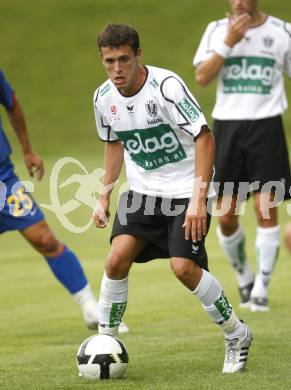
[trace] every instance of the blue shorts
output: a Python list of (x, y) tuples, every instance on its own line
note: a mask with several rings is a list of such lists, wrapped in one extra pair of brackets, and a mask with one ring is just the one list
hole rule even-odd
[(22, 230), (44, 219), (44, 216), (39, 207), (18, 177), (16, 176), (14, 172), (11, 172), (9, 176), (0, 182), (0, 233), (12, 230)]

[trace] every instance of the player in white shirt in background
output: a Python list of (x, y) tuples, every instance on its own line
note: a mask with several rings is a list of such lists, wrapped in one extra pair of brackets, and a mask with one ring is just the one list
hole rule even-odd
[[(217, 77), (217, 88), (216, 101), (212, 114), (214, 121), (213, 131), (216, 143), (215, 173), (215, 182), (221, 182), (218, 200), (218, 206), (222, 205), (223, 200), (227, 200), (231, 206), (229, 211), (219, 218), (217, 233), (220, 243), (235, 270), (241, 295), (241, 307), (249, 307), (253, 311), (268, 311), (268, 286), (271, 279), (279, 248), (279, 239), (280, 231), (274, 195), (270, 182), (274, 181), (282, 197), (289, 198), (290, 172), (287, 149), (281, 115), (287, 109), (287, 101), (284, 86), (284, 71), (291, 78), (291, 25), (275, 17), (266, 14), (259, 10), (257, 0), (228, 0), (233, 14), (223, 19), (211, 22), (207, 27), (193, 61), (196, 71), (196, 80), (201, 86), (206, 86)], [(250, 269), (245, 252), (245, 236), (236, 211), (237, 203), (245, 197), (239, 194), (239, 182), (253, 183), (254, 205), (258, 224), (256, 238), (257, 268), (256, 275)], [(234, 182), (234, 192), (223, 192), (223, 185), (227, 182)]]
[(109, 24), (101, 31), (97, 40), (101, 58), (109, 79), (98, 88), (94, 95), (94, 105), (97, 129), (101, 140), (105, 142), (104, 175), (104, 187), (110, 188), (101, 195), (94, 216), (97, 228), (104, 228), (108, 224), (111, 186), (117, 179), (124, 160), (130, 190), (120, 197), (111, 235), (111, 249), (107, 259), (98, 302), (99, 332), (115, 336), (127, 304), (128, 290), (128, 275), (133, 262), (145, 262), (158, 258), (170, 258), (171, 268), (176, 276), (200, 301), (203, 307), (213, 320), (224, 331), (226, 351), (223, 372), (231, 373), (244, 369), (252, 336), (245, 324), (238, 319), (227, 299), (220, 284), (208, 271), (208, 261), (204, 241), (211, 221), (206, 206), (207, 198), (214, 195), (211, 181), (213, 170), (214, 142), (200, 107), (180, 77), (171, 71), (141, 64), (141, 51), (137, 32), (129, 26), (120, 24)]

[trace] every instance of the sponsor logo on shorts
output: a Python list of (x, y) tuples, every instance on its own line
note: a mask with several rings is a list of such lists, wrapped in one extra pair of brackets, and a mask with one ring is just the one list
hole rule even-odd
[(133, 161), (140, 166), (147, 170), (151, 170), (167, 164), (180, 161), (186, 158), (186, 154), (174, 131), (169, 125), (162, 124), (158, 126), (150, 128), (116, 132)]
[(223, 93), (243, 93), (266, 94), (270, 94), (274, 75), (274, 70), (275, 60), (270, 58), (262, 57), (256, 57), (253, 56), (249, 57), (233, 57), (226, 59), (222, 75), (223, 85)]
[(194, 244), (192, 244), (192, 252), (191, 250), (192, 253), (197, 255), (199, 250), (199, 246)]
[(178, 104), (178, 105), (191, 122), (195, 122), (199, 117), (199, 113), (197, 109), (191, 101), (186, 97), (184, 97)]

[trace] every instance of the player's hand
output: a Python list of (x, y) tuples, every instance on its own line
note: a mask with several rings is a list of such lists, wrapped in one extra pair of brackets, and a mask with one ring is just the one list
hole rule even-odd
[(242, 39), (245, 35), (247, 31), (250, 26), (251, 21), (251, 17), (249, 14), (245, 13), (241, 14), (236, 17), (234, 17), (227, 13), (226, 16), (229, 20), (226, 38), (225, 37), (225, 42), (227, 46), (232, 47)]
[(185, 239), (187, 240), (192, 239), (193, 242), (201, 241), (207, 233), (207, 211), (205, 199), (203, 199), (196, 201), (191, 200), (188, 206), (185, 217), (185, 221), (183, 225), (185, 229)]
[(42, 159), (37, 155), (32, 152), (30, 152), (24, 154), (24, 161), (30, 176), (33, 177), (35, 176), (37, 180), (41, 180), (44, 174), (44, 165)]
[(94, 222), (96, 227), (99, 228), (104, 228), (108, 226), (109, 222), (110, 215), (109, 208), (110, 203), (108, 199), (100, 198), (97, 202), (97, 204), (93, 213)]

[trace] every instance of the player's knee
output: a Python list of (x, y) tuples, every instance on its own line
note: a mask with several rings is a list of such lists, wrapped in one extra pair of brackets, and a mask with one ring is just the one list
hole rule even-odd
[(53, 257), (57, 255), (61, 246), (59, 242), (56, 239), (53, 234), (50, 230), (45, 230), (47, 231), (42, 232), (39, 237), (36, 243), (36, 247), (39, 252), (44, 255), (49, 257)]
[(122, 279), (126, 277), (127, 277), (130, 267), (130, 265), (128, 261), (122, 256), (116, 253), (110, 253), (107, 259), (106, 266), (106, 275), (107, 273), (108, 278), (117, 279)]
[(219, 224), (223, 227), (228, 227), (233, 225), (236, 221), (235, 217), (234, 216), (229, 214), (226, 214), (219, 217)]
[(221, 230), (224, 235), (228, 236), (232, 234), (237, 230), (238, 226), (238, 221), (237, 217), (231, 214), (226, 214), (224, 215), (219, 217), (219, 223)]
[(277, 218), (274, 212), (270, 209), (271, 210), (265, 209), (258, 209), (257, 211), (256, 209), (256, 214), (258, 226), (265, 227), (272, 227), (277, 225)]
[(263, 224), (264, 218), (264, 217), (261, 209), (259, 208), (261, 207), (255, 207), (256, 216), (258, 224), (261, 225), (262, 222)]
[(171, 267), (177, 278), (182, 281), (189, 279), (190, 278), (193, 272), (192, 267), (190, 267), (190, 263), (191, 265), (193, 264), (189, 262), (191, 261), (177, 261), (173, 262), (172, 260), (171, 265)]

